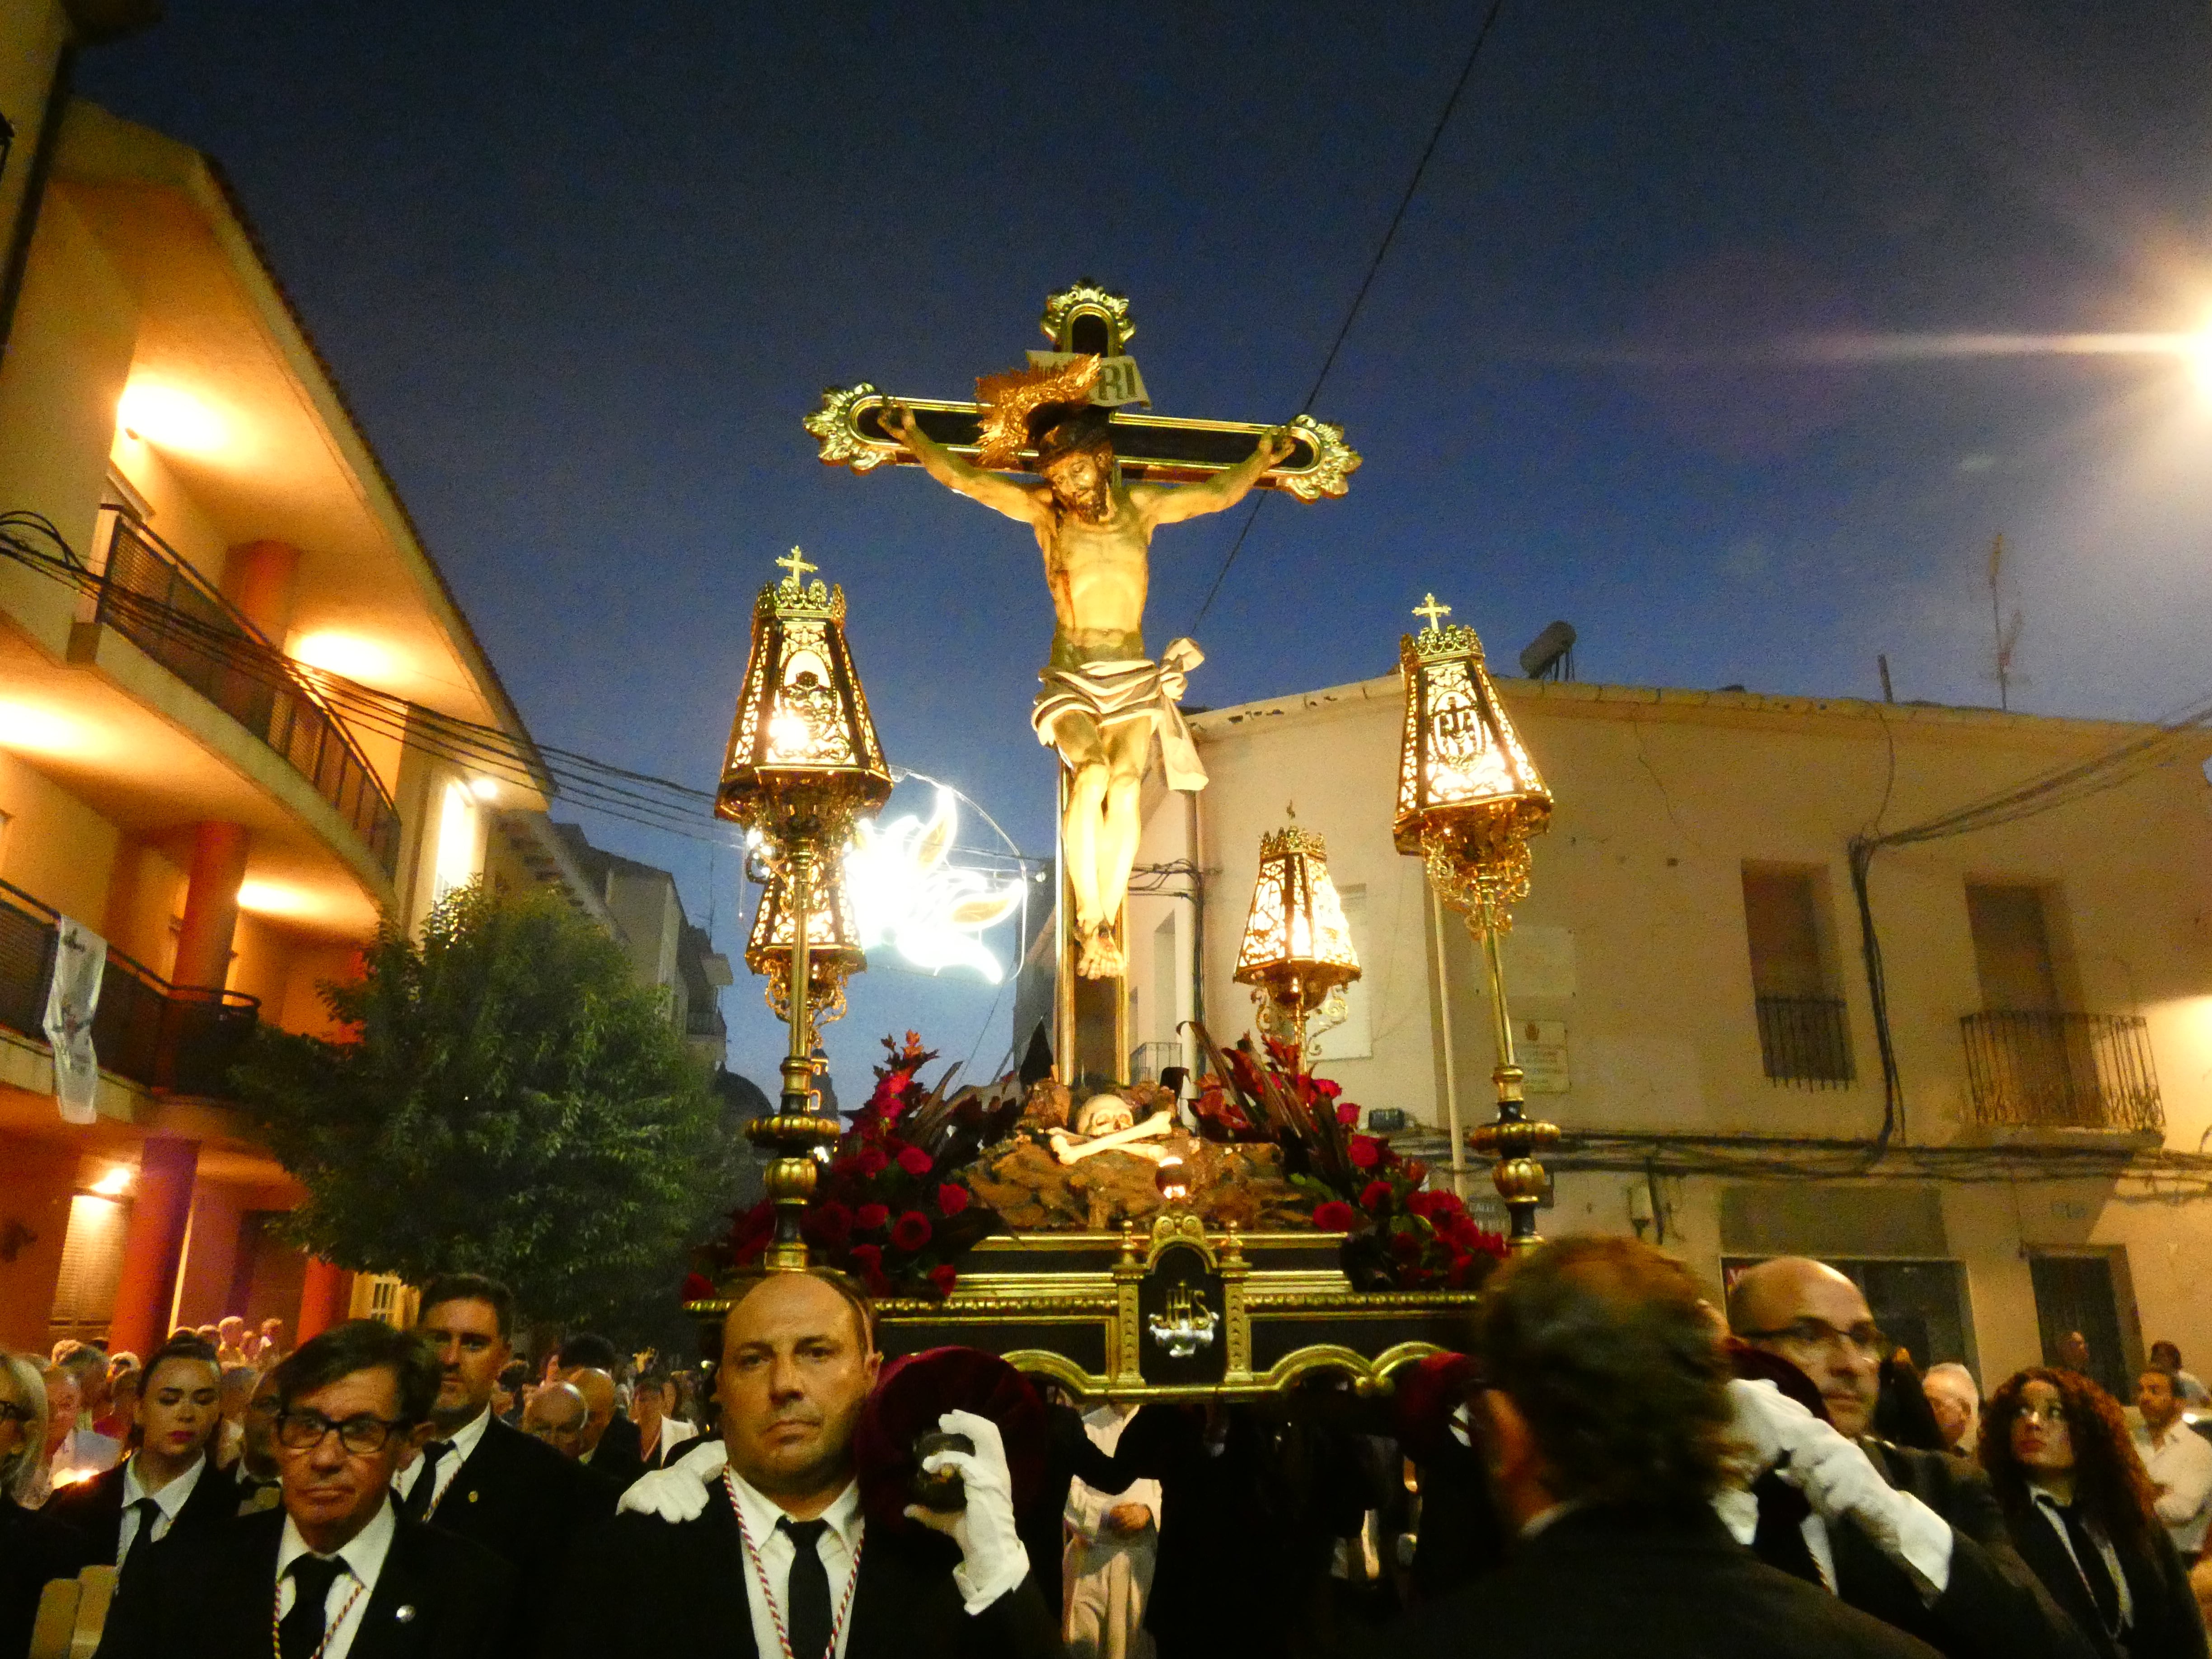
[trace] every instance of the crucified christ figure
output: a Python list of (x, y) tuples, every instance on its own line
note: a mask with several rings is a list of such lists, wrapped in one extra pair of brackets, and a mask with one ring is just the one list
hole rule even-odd
[(1188, 792), (1203, 787), (1206, 778), (1176, 703), (1202, 654), (1188, 639), (1173, 641), (1156, 661), (1147, 657), (1141, 632), (1152, 534), (1157, 526), (1224, 510), (1243, 499), (1267, 470), (1291, 454), (1295, 442), (1285, 428), (1269, 429), (1247, 459), (1198, 485), (1123, 483), (1103, 409), (1079, 406), (1035, 434), (1042, 484), (1023, 484), (970, 464), (928, 437), (902, 404), (884, 410), (884, 424), (938, 482), (1032, 528), (1042, 553), (1058, 626), (1031, 719), (1040, 741), (1055, 748), (1069, 775), (1061, 845), (1074, 903), (1079, 973), (1091, 978), (1118, 978), (1125, 969), (1115, 931), (1139, 836), (1139, 799), (1152, 737), (1158, 732), (1170, 784)]

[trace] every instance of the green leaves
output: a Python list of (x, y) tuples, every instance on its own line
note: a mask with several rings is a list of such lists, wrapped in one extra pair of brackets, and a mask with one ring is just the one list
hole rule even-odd
[(434, 908), (415, 941), (387, 922), (366, 953), (362, 979), (321, 988), (325, 1004), (350, 1036), (338, 1043), (264, 1029), (234, 1080), (270, 1146), (309, 1191), (290, 1223), (298, 1242), (354, 1270), (397, 1273), (416, 1284), (436, 1271), (468, 1268), (506, 1279), (533, 1319), (612, 1328), (657, 1320), (683, 1274), (684, 1250), (733, 1187), (733, 1159), (707, 1078), (615, 942), (548, 893), (501, 898), (471, 887)]

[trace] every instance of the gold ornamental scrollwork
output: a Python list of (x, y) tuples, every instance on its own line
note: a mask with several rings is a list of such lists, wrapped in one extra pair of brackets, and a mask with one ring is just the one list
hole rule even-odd
[(1097, 315), (1106, 321), (1117, 341), (1123, 346), (1136, 335), (1136, 325), (1131, 319), (1129, 297), (1112, 292), (1094, 283), (1080, 280), (1066, 289), (1048, 296), (1039, 325), (1043, 336), (1057, 343), (1066, 337), (1067, 327), (1075, 315), (1086, 313)]
[(1316, 458), (1310, 465), (1295, 471), (1277, 471), (1282, 487), (1297, 498), (1309, 503), (1326, 496), (1340, 497), (1348, 492), (1350, 475), (1363, 465), (1363, 457), (1346, 444), (1342, 426), (1322, 422), (1303, 413), (1288, 423), (1289, 429), (1311, 444)]
[(901, 452), (897, 446), (863, 436), (857, 427), (860, 417), (868, 409), (880, 406), (887, 398), (875, 385), (864, 381), (848, 388), (827, 387), (822, 396), (821, 407), (801, 420), (804, 428), (819, 442), (819, 459), (825, 464), (848, 465), (860, 473), (894, 461)]

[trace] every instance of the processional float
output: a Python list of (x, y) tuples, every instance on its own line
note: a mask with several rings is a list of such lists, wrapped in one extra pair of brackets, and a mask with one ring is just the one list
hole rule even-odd
[[(897, 1048), (851, 1124), (820, 1114), (813, 1029), (842, 1011), (844, 978), (860, 966), (837, 855), (891, 783), (844, 630), (845, 598), (794, 550), (760, 598), (716, 811), (758, 835), (769, 878), (746, 957), (791, 1032), (779, 1104), (747, 1132), (768, 1152), (767, 1194), (686, 1294), (702, 1323), (718, 1327), (737, 1277), (821, 1261), (855, 1274), (875, 1293), (888, 1356), (951, 1344), (988, 1350), (1086, 1399), (1255, 1398), (1330, 1370), (1370, 1391), (1405, 1364), (1459, 1347), (1482, 1273), (1505, 1248), (1532, 1245), (1546, 1181), (1538, 1157), (1559, 1131), (1526, 1117), (1508, 1016), (1501, 937), (1529, 882), (1528, 837), (1546, 828), (1553, 801), (1488, 677), (1479, 639), (1430, 595), (1400, 651), (1407, 703), (1393, 835), (1482, 946), (1497, 1042), (1497, 1119), (1471, 1132), (1510, 1220), (1504, 1237), (1483, 1233), (1454, 1195), (1371, 1134), (1308, 1062), (1360, 971), (1318, 836), (1293, 822), (1269, 835), (1233, 977), (1252, 988), (1263, 1045), (1194, 1033), (1207, 1062), (1195, 1094), (1127, 1077), (1126, 855), (1115, 866), (1113, 807), (1085, 794), (1083, 764), (1123, 732), (1141, 757), (1157, 738), (1174, 787), (1204, 786), (1173, 704), (1200, 653), (1185, 641), (1146, 659), (1135, 613), (1085, 616), (1054, 593), (1059, 628), (1035, 724), (1062, 758), (1058, 1002), (1053, 1071), (1000, 1089), (924, 1085), (919, 1042)], [(1127, 342), (1135, 331), (1127, 300), (1086, 282), (1049, 298), (1041, 323), (1054, 348), (1012, 374), (980, 378), (974, 402), (895, 398), (866, 383), (829, 392), (805, 423), (825, 462), (863, 472), (910, 464), (1012, 515), (1068, 514), (1129, 531), (1140, 562), (1152, 528), (1262, 486), (1310, 501), (1343, 494), (1360, 462), (1339, 428), (1304, 416), (1282, 427), (1155, 416)], [(1200, 490), (1163, 510), (1164, 483)], [(1069, 860), (1097, 857), (1086, 888)]]

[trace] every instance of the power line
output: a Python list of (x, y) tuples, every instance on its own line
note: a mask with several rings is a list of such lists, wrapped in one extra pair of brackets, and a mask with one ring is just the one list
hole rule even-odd
[[(1299, 412), (1310, 414), (1363, 307), (1466, 88), (1484, 47), (1502, 10), (1504, 0), (1492, 0), (1441, 114), (1434, 126), (1407, 186)], [(1255, 494), (1245, 520), (1188, 630), (1194, 635), (1212, 605), (1255, 523), (1265, 496)]]

